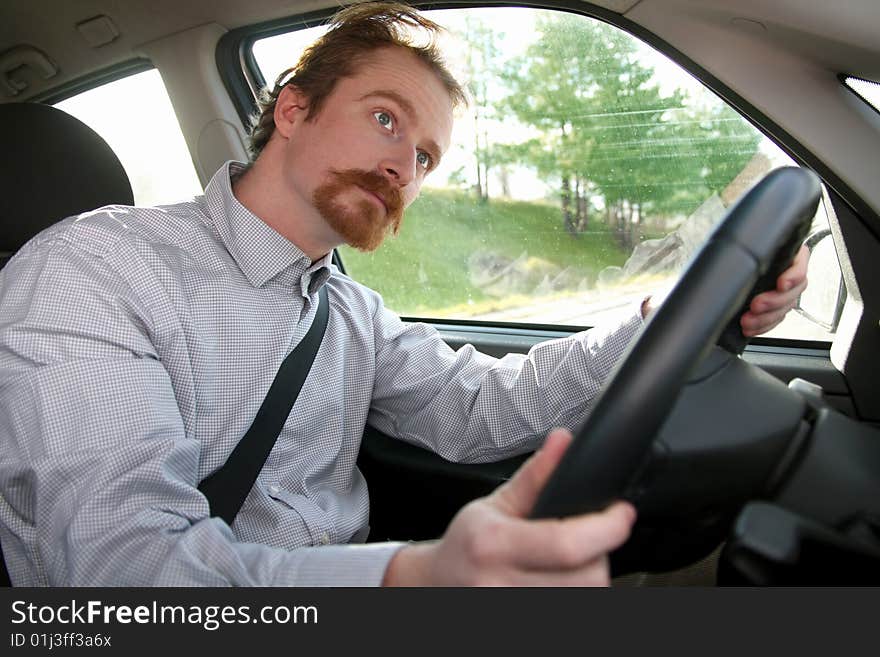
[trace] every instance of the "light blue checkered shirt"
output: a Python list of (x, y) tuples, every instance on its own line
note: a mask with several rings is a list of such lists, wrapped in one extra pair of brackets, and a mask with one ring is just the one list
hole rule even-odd
[[(607, 373), (643, 323), (636, 309), (624, 324), (538, 345), (528, 353), (496, 360), (467, 346), (453, 352), (427, 324), (405, 324), (384, 307), (380, 296), (338, 272), (327, 257), (315, 263), (244, 207), (232, 195), (230, 179), (241, 167), (230, 162), (213, 177), (204, 196), (187, 203), (151, 208), (107, 207), (59, 223), (29, 242), (0, 274), (0, 539), (13, 582), (22, 586), (377, 585), (398, 544), (354, 544), (366, 535), (369, 504), (366, 483), (355, 464), (365, 424), (455, 461), (485, 462), (532, 450), (551, 427), (579, 425)], [(210, 515), (207, 502), (195, 486), (223, 463), (250, 425), (282, 361), (311, 326), (321, 285), (327, 285), (331, 307), (328, 328), (307, 381), (276, 444), (232, 528)]]

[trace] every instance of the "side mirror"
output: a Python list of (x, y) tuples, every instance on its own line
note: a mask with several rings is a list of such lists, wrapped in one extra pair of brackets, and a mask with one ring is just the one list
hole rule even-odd
[(810, 251), (810, 257), (807, 274), (809, 284), (799, 300), (795, 310), (806, 318), (832, 333), (836, 331), (846, 298), (846, 289), (830, 230), (824, 229), (810, 235), (805, 242)]

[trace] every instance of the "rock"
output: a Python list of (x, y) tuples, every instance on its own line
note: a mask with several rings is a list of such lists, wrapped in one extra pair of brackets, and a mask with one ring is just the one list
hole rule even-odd
[(609, 266), (600, 271), (597, 278), (597, 287), (601, 289), (616, 285), (623, 278), (623, 268), (616, 266)]
[(645, 241), (638, 244), (622, 268), (621, 279), (627, 279), (637, 276), (673, 273), (679, 272), (703, 243), (710, 232), (725, 213), (725, 208), (718, 195), (711, 195), (699, 207), (672, 232), (663, 238)]
[(514, 294), (537, 294), (536, 288), (552, 291), (554, 287), (553, 281), (560, 275), (560, 268), (545, 260), (529, 256), (525, 251), (514, 260), (489, 251), (480, 251), (471, 255), (468, 263), (470, 280), (473, 285), (480, 288), (484, 293), (500, 298)]
[(677, 232), (682, 242), (682, 247), (686, 254), (682, 264), (688, 260), (702, 244), (709, 233), (725, 214), (726, 208), (718, 195), (711, 195), (678, 227)]
[(636, 245), (632, 254), (623, 267), (623, 277), (629, 278), (645, 274), (651, 274), (678, 270), (683, 252), (682, 247), (682, 239), (676, 231), (661, 239), (647, 240)]
[(532, 291), (533, 296), (544, 296), (548, 295), (553, 292), (553, 287), (550, 281), (549, 276), (545, 276), (536, 287)]
[(566, 267), (553, 277), (549, 284), (554, 291), (560, 291), (578, 289), (582, 286), (588, 283), (581, 273), (572, 267)]

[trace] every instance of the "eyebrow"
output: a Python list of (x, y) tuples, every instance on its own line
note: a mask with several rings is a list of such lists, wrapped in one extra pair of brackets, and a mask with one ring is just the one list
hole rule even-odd
[[(364, 95), (358, 100), (365, 100), (372, 97), (376, 97), (388, 99), (398, 104), (411, 121), (417, 122), (417, 115), (414, 107), (410, 101), (395, 91), (391, 90), (375, 90)], [(427, 147), (431, 152), (435, 166), (440, 161), (442, 154), (442, 150), (436, 142), (430, 138), (425, 141)]]

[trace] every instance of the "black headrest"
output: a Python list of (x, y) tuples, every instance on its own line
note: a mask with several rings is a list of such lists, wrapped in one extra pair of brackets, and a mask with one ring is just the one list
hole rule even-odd
[(109, 204), (133, 205), (133, 196), (127, 175), (115, 153), (99, 135), (79, 120), (51, 106), (33, 103), (0, 103), (0, 152), (4, 161), (0, 178), (0, 197), (3, 209), (0, 213), (0, 265), (5, 252), (13, 253), (38, 232), (63, 218)]

